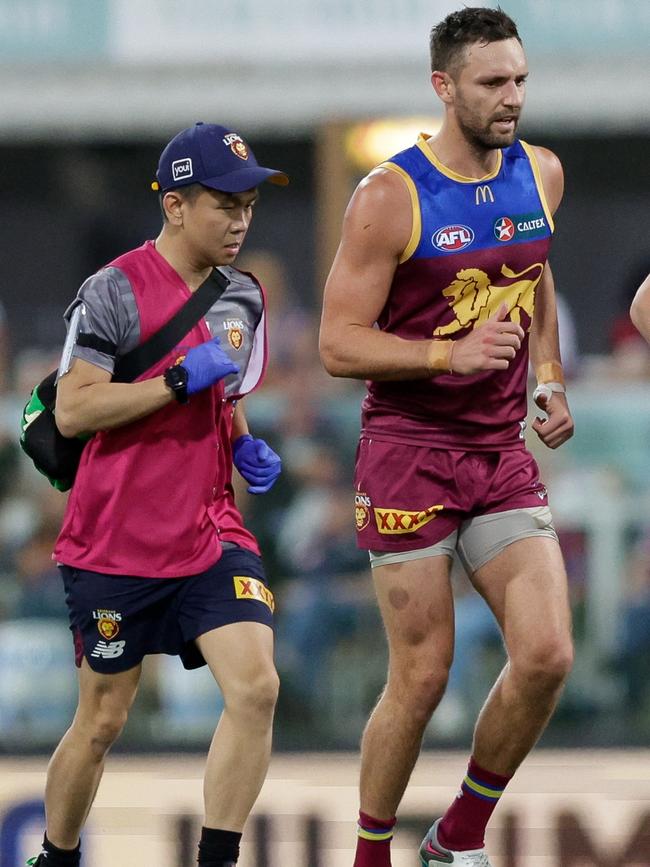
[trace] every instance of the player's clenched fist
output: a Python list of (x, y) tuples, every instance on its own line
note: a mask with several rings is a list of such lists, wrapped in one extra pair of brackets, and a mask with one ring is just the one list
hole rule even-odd
[(510, 362), (514, 359), (524, 337), (524, 332), (520, 325), (506, 319), (508, 312), (505, 302), (493, 316), (482, 325), (474, 328), (470, 334), (452, 343), (449, 367), (454, 373), (471, 374), (486, 370), (503, 370), (508, 368)]
[(547, 414), (547, 419), (537, 416), (532, 426), (542, 442), (549, 448), (556, 449), (574, 435), (574, 423), (567, 402), (566, 394), (550, 391), (546, 393), (542, 391), (535, 399), (536, 405)]

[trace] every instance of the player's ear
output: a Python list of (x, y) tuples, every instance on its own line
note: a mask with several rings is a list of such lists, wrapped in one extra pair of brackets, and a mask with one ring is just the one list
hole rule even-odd
[(162, 202), (164, 213), (170, 225), (177, 226), (183, 226), (183, 220), (182, 210), (183, 196), (175, 190), (171, 190), (164, 194)]
[(435, 70), (431, 76), (431, 82), (434, 89), (439, 98), (445, 103), (452, 103), (455, 90), (454, 82), (451, 76), (447, 72)]

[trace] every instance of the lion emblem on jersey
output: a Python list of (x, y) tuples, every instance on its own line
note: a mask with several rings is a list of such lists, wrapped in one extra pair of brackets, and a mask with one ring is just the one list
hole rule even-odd
[(529, 330), (534, 310), (535, 289), (541, 278), (544, 268), (543, 263), (535, 263), (518, 274), (503, 264), (500, 274), (512, 281), (504, 285), (493, 285), (485, 272), (476, 268), (463, 269), (457, 273), (456, 279), (441, 293), (447, 298), (455, 316), (455, 320), (434, 330), (433, 336), (442, 337), (452, 334), (469, 326), (475, 327), (483, 323), (497, 312), (502, 303), (506, 303), (511, 321), (522, 324), (522, 313), (527, 316)]

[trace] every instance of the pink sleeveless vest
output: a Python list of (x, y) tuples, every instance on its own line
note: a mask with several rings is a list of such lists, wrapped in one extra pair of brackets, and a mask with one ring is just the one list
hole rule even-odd
[[(221, 460), (219, 434), (224, 431), (223, 406), (223, 387), (221, 383), (192, 396), (187, 406), (174, 402), (140, 420), (117, 429), (97, 433), (86, 446), (68, 502), (63, 526), (55, 547), (54, 559), (73, 567), (112, 574), (160, 578), (188, 576), (203, 571), (218, 560), (221, 550), (217, 529), (218, 517), (216, 504), (225, 486), (225, 461)], [(153, 243), (149, 242), (111, 262), (110, 266), (120, 269), (131, 282), (139, 313), (142, 342), (175, 314), (188, 298), (191, 292), (178, 274), (155, 249)], [(212, 337), (202, 318), (173, 350), (140, 378), (145, 380), (159, 375), (189, 349)]]

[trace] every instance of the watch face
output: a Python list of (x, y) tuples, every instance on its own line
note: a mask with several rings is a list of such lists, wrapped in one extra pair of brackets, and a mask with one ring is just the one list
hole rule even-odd
[(187, 371), (181, 365), (177, 365), (173, 367), (172, 366), (171, 370), (175, 387), (185, 387), (187, 384)]
[(176, 365), (169, 368), (165, 371), (164, 378), (166, 385), (173, 390), (176, 398), (180, 402), (187, 403), (187, 381), (188, 377), (186, 369), (179, 365)]

